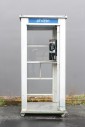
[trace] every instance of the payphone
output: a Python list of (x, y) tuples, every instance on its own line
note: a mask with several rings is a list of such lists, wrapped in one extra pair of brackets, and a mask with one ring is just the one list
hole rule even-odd
[(49, 60), (56, 60), (57, 52), (57, 40), (55, 39), (50, 39), (49, 42)]

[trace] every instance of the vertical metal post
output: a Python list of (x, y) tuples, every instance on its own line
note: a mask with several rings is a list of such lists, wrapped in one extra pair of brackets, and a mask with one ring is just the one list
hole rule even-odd
[(57, 108), (61, 109), (60, 108), (59, 105), (60, 107), (60, 26), (57, 26), (57, 77), (56, 78), (57, 82), (56, 86), (57, 84), (57, 94), (56, 92), (57, 96), (56, 94), (57, 102)]
[[(53, 102), (57, 102), (57, 78), (56, 80), (57, 72), (57, 64), (52, 64), (53, 71), (53, 75), (52, 88), (53, 98)], [(53, 30), (53, 39), (57, 39), (57, 29), (55, 27)]]
[(59, 23), (60, 21), (60, 110), (65, 110), (66, 109), (65, 104), (65, 88), (66, 80), (65, 82), (66, 76), (65, 71), (66, 73), (66, 66), (65, 68), (66, 64), (66, 60), (65, 62), (66, 56), (66, 44), (65, 43), (66, 39), (65, 35), (66, 37), (65, 32), (65, 24), (66, 20), (64, 19), (60, 19)]
[(41, 61), (40, 63), (40, 79), (41, 77)]
[(22, 107), (22, 112), (27, 110), (27, 25), (26, 27), (27, 22), (27, 18), (21, 18), (21, 93), (22, 105), (21, 103)]

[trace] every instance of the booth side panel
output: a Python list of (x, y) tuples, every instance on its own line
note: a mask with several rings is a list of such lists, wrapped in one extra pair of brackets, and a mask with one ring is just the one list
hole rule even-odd
[(66, 37), (65, 32), (65, 24), (66, 20), (64, 19), (60, 19), (60, 110), (65, 110), (65, 88), (66, 80), (65, 82), (66, 76), (65, 72), (66, 74), (66, 67), (65, 69), (66, 63), (66, 59), (65, 61), (66, 57), (66, 52), (65, 54), (66, 50), (66, 46), (65, 42), (66, 40), (65, 35)]
[(22, 109), (20, 110), (25, 111), (27, 108), (27, 28), (26, 23), (27, 25), (27, 19), (26, 18), (22, 18), (21, 21), (21, 99), (22, 103), (21, 101)]
[(56, 83), (57, 87), (57, 97), (56, 95), (57, 100), (58, 104), (57, 102), (57, 106), (59, 109), (60, 96), (60, 26), (57, 26), (57, 80), (56, 78), (57, 81), (57, 85)]

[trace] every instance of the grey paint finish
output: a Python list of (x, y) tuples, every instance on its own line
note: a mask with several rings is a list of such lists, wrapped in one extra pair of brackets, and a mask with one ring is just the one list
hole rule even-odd
[(85, 52), (85, 34), (84, 36), (85, 30), (85, 21), (84, 23), (85, 17), (84, 13), (85, 11), (85, 6), (84, 8), (85, 3), (84, 0), (77, 0), (73, 1), (63, 0), (53, 0), (42, 0), (44, 1), (36, 0), (36, 2), (35, 2), (31, 0), (23, 0), (17, 1), (18, 0), (13, 1), (9, 0), (6, 1), (4, 0), (0, 2), (0, 50), (0, 95), (9, 95), (11, 96), (16, 95), (20, 95), (20, 74), (20, 26), (20, 22), (18, 17), (22, 12), (22, 14), (33, 15), (62, 15), (67, 14), (68, 17), (67, 22), (67, 70), (67, 85), (66, 90), (67, 88), (67, 94), (78, 94), (85, 93), (85, 66), (84, 68), (85, 62), (85, 58), (84, 60), (85, 55), (84, 50)]

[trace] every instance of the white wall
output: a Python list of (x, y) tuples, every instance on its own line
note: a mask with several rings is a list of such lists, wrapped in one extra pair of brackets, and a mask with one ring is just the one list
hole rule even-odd
[(68, 16), (67, 25), (67, 89), (67, 94), (78, 94), (85, 93), (85, 1), (83, 0), (74, 0), (76, 1), (68, 0), (34, 0), (36, 1), (30, 0), (13, 0), (15, 1), (9, 0), (3, 0), (1, 1), (0, 2), (0, 95), (20, 95), (20, 26), (19, 15), (22, 14), (35, 15), (33, 14), (48, 15), (61, 15), (65, 14)]

